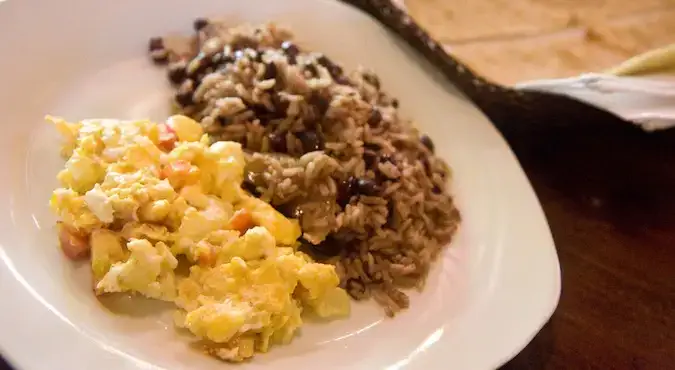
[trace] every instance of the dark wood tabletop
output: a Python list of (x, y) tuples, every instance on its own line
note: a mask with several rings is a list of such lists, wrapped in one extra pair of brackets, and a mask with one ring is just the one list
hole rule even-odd
[(617, 124), (617, 128), (556, 130), (533, 138), (509, 137), (509, 141), (529, 177), (544, 208), (556, 244), (562, 272), (562, 293), (559, 305), (550, 321), (527, 347), (502, 369), (675, 369), (675, 130), (649, 134), (627, 130)]

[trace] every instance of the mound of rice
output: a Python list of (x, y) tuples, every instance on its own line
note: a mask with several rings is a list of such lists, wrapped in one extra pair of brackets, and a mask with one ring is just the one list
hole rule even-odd
[(375, 298), (390, 316), (409, 305), (408, 296), (400, 289), (413, 287), (422, 288), (431, 264), (450, 241), (459, 224), (460, 216), (447, 189), (451, 173), (445, 162), (434, 154), (434, 143), (398, 114), (398, 101), (382, 91), (378, 76), (362, 68), (348, 74), (337, 64), (323, 54), (303, 50), (293, 42), (289, 32), (274, 25), (228, 27), (222, 22), (198, 18), (195, 22), (195, 35), (188, 39), (157, 38), (150, 41), (150, 55), (156, 63), (167, 66), (169, 79), (176, 87), (175, 101), (178, 111), (200, 121), (213, 140), (234, 140), (242, 143), (248, 152), (246, 189), (269, 203), (288, 216), (299, 218), (304, 233), (305, 249), (316, 258), (334, 263), (341, 277), (341, 283), (355, 299)]

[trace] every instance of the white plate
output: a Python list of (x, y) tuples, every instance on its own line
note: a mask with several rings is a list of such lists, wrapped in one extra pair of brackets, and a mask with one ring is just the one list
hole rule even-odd
[(96, 1), (90, 0), (11, 0), (0, 3), (0, 98), (0, 159), (5, 180), (0, 185), (0, 349), (21, 369), (132, 369), (157, 367), (171, 369), (220, 369), (230, 366), (210, 359), (185, 345), (185, 340), (175, 333), (163, 307), (147, 304), (132, 312), (110, 302), (106, 310), (92, 295), (84, 267), (75, 267), (60, 255), (47, 202), (51, 191), (57, 184), (54, 176), (61, 167), (56, 132), (41, 119), (48, 112), (73, 119), (99, 117), (162, 119), (166, 115), (168, 90), (163, 74), (148, 63), (145, 53), (148, 37), (174, 31), (189, 32), (194, 17), (208, 15), (225, 15), (234, 22), (277, 20), (294, 28), (302, 44), (321, 50), (350, 67), (365, 63), (379, 73), (386, 90), (399, 97), (405, 113), (415, 118), (435, 141), (438, 152), (449, 161), (455, 172), (454, 188), (464, 220), (459, 235), (436, 266), (424, 293), (412, 295), (412, 307), (393, 320), (383, 319), (381, 310), (372, 303), (355, 305), (351, 319), (324, 324), (309, 324), (292, 344), (261, 355), (241, 369), (320, 367), (324, 369), (484, 369), (498, 366), (521, 350), (547, 320), (557, 304), (560, 290), (559, 267), (553, 242), (542, 211), (526, 178), (509, 148), (484, 116), (373, 20), (356, 10), (332, 0), (239, 1), (137, 0)]

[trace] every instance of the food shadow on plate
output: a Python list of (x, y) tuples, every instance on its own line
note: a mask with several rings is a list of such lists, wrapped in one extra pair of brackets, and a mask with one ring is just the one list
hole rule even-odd
[(175, 306), (171, 302), (167, 302), (146, 298), (139, 295), (132, 295), (124, 293), (115, 293), (102, 295), (97, 297), (98, 301), (106, 310), (115, 315), (136, 318), (144, 318), (149, 317), (154, 318), (161, 314), (175, 310)]
[[(126, 293), (115, 293), (97, 296), (99, 303), (110, 312), (116, 315), (138, 318), (151, 317), (156, 317), (161, 314), (171, 313), (176, 310), (174, 303), (147, 298), (140, 295), (133, 295)], [(184, 256), (177, 257), (178, 263), (175, 272), (177, 276), (188, 276), (190, 264)]]

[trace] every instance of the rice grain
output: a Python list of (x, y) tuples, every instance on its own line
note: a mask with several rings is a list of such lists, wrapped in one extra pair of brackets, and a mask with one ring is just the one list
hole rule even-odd
[[(181, 92), (179, 111), (198, 120), (213, 140), (238, 140), (247, 151), (245, 188), (272, 205), (287, 216), (299, 219), (307, 249), (314, 257), (334, 264), (342, 285), (354, 299), (374, 298), (390, 317), (409, 306), (409, 297), (400, 289), (413, 287), (422, 288), (431, 265), (452, 238), (460, 223), (460, 215), (447, 189), (451, 176), (448, 165), (433, 153), (435, 147), (430, 138), (421, 134), (412, 123), (398, 115), (398, 101), (382, 91), (380, 80), (372, 71), (361, 68), (348, 74), (323, 54), (302, 50), (291, 42), (292, 34), (273, 24), (231, 27), (221, 22), (210, 20), (181, 44), (175, 40), (163, 42), (172, 62), (181, 61), (193, 75), (188, 82), (190, 89)], [(204, 55), (210, 56), (210, 64), (205, 64)]]

